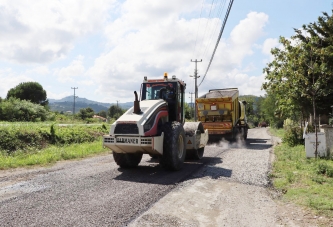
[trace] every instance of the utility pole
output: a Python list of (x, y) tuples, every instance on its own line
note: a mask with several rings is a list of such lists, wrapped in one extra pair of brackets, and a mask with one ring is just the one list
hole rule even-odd
[(75, 95), (75, 90), (79, 88), (77, 87), (73, 87), (75, 88), (71, 87), (71, 89), (74, 89), (74, 96), (73, 109), (73, 118), (75, 114), (75, 99), (78, 97), (76, 96)]
[[(197, 75), (197, 63), (200, 62), (202, 62), (202, 59), (199, 61), (197, 59), (193, 61), (191, 58), (191, 62), (195, 62), (195, 65), (194, 76), (193, 76), (195, 80), (195, 99), (198, 98), (198, 93), (197, 82), (197, 78), (201, 77)], [(194, 117), (194, 121), (198, 120), (197, 119), (196, 114), (196, 104), (195, 106)], [(192, 77), (191, 75), (190, 77)]]
[(189, 93), (191, 96), (190, 95), (191, 101), (191, 118), (193, 115), (193, 107), (192, 96), (194, 93), (193, 92), (189, 92)]

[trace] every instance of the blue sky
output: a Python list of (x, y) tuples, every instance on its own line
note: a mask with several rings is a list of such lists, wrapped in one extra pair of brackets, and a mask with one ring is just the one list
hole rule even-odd
[(279, 45), (278, 40), (280, 36), (289, 37), (294, 34), (293, 28), (300, 28), (304, 24), (317, 21), (324, 11), (332, 15), (333, 0), (235, 0), (212, 64), (205, 79), (201, 81), (214, 48), (229, 1), (225, 0), (170, 0), (166, 1), (148, 0), (101, 0), (97, 1), (83, 0), (36, 0), (28, 2), (23, 0), (0, 0), (0, 97), (5, 98), (8, 90), (22, 82), (33, 81), (39, 82), (47, 92), (48, 98), (59, 99), (73, 94), (73, 87), (77, 87), (76, 96), (102, 102), (129, 102), (134, 100), (133, 90), (139, 91), (143, 77), (154, 78), (162, 77), (164, 72), (182, 79), (187, 83), (187, 101), (191, 101), (189, 93), (194, 91), (194, 80), (191, 76), (194, 72), (194, 64), (191, 60), (202, 59), (198, 66), (199, 95), (215, 88), (238, 87), (241, 94), (265, 95), (260, 86), (264, 80), (263, 68), (271, 60), (270, 49)]

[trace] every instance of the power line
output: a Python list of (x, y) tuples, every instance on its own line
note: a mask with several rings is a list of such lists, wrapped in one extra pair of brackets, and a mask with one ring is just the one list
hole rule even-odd
[[(202, 38), (202, 42), (200, 43), (203, 43), (207, 27), (208, 27), (208, 23), (210, 18), (211, 18), (211, 14), (214, 3), (215, 0), (212, 0), (211, 6), (210, 9), (208, 16), (208, 19), (207, 19), (205, 27)], [(201, 47), (199, 53), (201, 53), (201, 49), (202, 49)]]
[(230, 0), (226, 15), (223, 22), (218, 38), (212, 55), (209, 63), (205, 73), (202, 79), (202, 80), (199, 85), (200, 86), (204, 80), (206, 76), (211, 64), (215, 54), (217, 48), (219, 43), (222, 36), (223, 31), (227, 20), (233, 3), (233, 0)]
[[(202, 56), (206, 56), (206, 51), (207, 53), (208, 48), (211, 44), (211, 43), (213, 40), (213, 35), (215, 35), (218, 25), (217, 19), (214, 26), (214, 24), (211, 25), (211, 28), (208, 35), (209, 37), (207, 41), (207, 44), (203, 53)], [(216, 14), (216, 18), (220, 18), (224, 9), (226, 2), (226, 0), (222, 0), (224, 1), (221, 1), (218, 9)]]

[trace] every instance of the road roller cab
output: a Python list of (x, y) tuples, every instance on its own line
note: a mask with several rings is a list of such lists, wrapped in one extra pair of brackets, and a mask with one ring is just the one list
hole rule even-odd
[(137, 166), (140, 162), (143, 154), (148, 154), (152, 157), (158, 158), (161, 165), (165, 168), (171, 170), (177, 170), (181, 168), (186, 157), (192, 159), (201, 159), (208, 140), (208, 131), (203, 128), (201, 122), (185, 122), (185, 113), (184, 109), (186, 84), (174, 76), (170, 79), (165, 72), (163, 78), (157, 79), (148, 79), (146, 76), (141, 86), (140, 98), (134, 91), (134, 105), (112, 124), (109, 135), (104, 135), (103, 141), (103, 145), (111, 149), (115, 160), (119, 166), (124, 168)]

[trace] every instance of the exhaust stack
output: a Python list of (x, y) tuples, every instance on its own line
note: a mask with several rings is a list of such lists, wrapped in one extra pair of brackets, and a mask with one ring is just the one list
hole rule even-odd
[(139, 99), (138, 101), (138, 96), (136, 91), (134, 91), (135, 98), (134, 105), (134, 112), (132, 113), (139, 114), (141, 113), (140, 104)]

